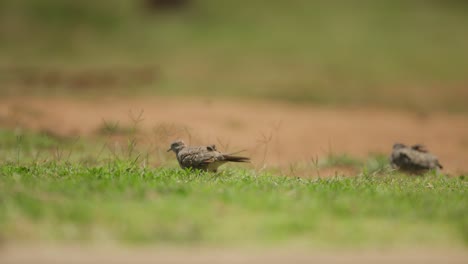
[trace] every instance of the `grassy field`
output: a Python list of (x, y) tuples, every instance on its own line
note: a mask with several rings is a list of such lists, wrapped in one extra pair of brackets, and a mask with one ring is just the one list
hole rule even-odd
[(402, 175), (363, 175), (350, 178), (308, 179), (277, 176), (240, 169), (227, 169), (218, 175), (164, 168), (140, 168), (124, 162), (117, 162), (101, 166), (88, 167), (76, 164), (38, 164), (27, 166), (8, 164), (0, 166), (0, 234), (5, 241), (49, 241), (127, 243), (150, 243), (170, 245), (205, 245), (256, 246), (281, 245), (287, 242), (300, 246), (348, 247), (353, 248), (364, 246), (379, 247), (435, 246), (452, 247), (466, 246), (468, 239), (468, 223), (466, 190), (467, 182), (465, 178), (448, 178), (444, 176), (410, 177)]
[(138, 1), (122, 0), (112, 1), (112, 9), (108, 2), (84, 1), (71, 3), (58, 0), (3, 0), (0, 15), (0, 94), (59, 94), (63, 95), (108, 94), (196, 95), (254, 97), (331, 105), (366, 105), (403, 108), (422, 111), (467, 111), (465, 100), (468, 95), (466, 71), (468, 58), (467, 5), (462, 1), (320, 1), (296, 0), (292, 2), (257, 0), (242, 4), (232, 0), (200, 0), (187, 7), (173, 12), (149, 13), (144, 11)]
[[(99, 154), (88, 155), (94, 144), (82, 140), (78, 143), (36, 134), (24, 134), (16, 138), (14, 133), (4, 131), (1, 136), (0, 195), (0, 238), (6, 242), (25, 242), (38, 241), (78, 243), (83, 242), (103, 243), (224, 246), (260, 246), (295, 245), (301, 247), (391, 247), (466, 247), (468, 240), (468, 200), (466, 195), (467, 177), (449, 177), (430, 173), (424, 177), (413, 177), (392, 172), (385, 168), (385, 160), (361, 163), (347, 156), (328, 157), (320, 166), (355, 165), (361, 168), (355, 177), (316, 178), (312, 177), (299, 178), (266, 171), (227, 166), (218, 175), (178, 169), (173, 161), (165, 162), (160, 166), (145, 166), (144, 158), (136, 152), (132, 155), (103, 155), (99, 161), (89, 162)], [(70, 159), (66, 153), (73, 153)]]

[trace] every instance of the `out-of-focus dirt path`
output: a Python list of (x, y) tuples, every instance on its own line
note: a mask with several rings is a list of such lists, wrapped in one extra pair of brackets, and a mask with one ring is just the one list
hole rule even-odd
[(129, 263), (218, 263), (242, 264), (253, 263), (325, 263), (329, 264), (338, 263), (360, 263), (365, 264), (369, 263), (432, 264), (440, 263), (451, 264), (459, 264), (466, 263), (468, 256), (467, 252), (462, 250), (365, 250), (357, 250), (353, 251), (347, 250), (300, 250), (294, 249), (258, 250), (207, 248), (157, 248), (152, 247), (128, 248), (108, 247), (110, 246), (96, 247), (90, 246), (86, 247), (70, 246), (51, 247), (47, 246), (26, 247), (22, 246), (10, 246), (5, 248), (0, 248), (0, 262), (6, 264), (13, 264), (34, 263), (38, 264), (47, 263), (118, 263), (122, 264)]
[(104, 122), (112, 123), (119, 122), (120, 127), (131, 127), (141, 111), (144, 120), (138, 123), (138, 130), (159, 139), (162, 145), (168, 145), (172, 139), (181, 138), (196, 144), (216, 143), (219, 149), (232, 151), (247, 148), (247, 153), (253, 156), (255, 162), (270, 165), (286, 165), (301, 162), (308, 162), (317, 157), (324, 157), (330, 152), (364, 158), (370, 153), (389, 153), (394, 142), (400, 142), (409, 144), (422, 143), (438, 156), (448, 172), (453, 173), (468, 172), (468, 116), (438, 113), (421, 115), (414, 113), (372, 109), (352, 109), (348, 108), (336, 109), (259, 101), (221, 100), (194, 98), (168, 98), (164, 97), (134, 98), (81, 99), (48, 97), (42, 98), (11, 97), (0, 99), (0, 127), (13, 127), (20, 126), (39, 131), (51, 131), (56, 134), (67, 135), (93, 136)]

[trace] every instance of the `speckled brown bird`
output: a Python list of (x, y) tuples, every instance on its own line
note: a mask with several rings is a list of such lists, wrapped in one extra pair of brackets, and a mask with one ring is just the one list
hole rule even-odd
[(424, 146), (419, 144), (411, 146), (407, 146), (401, 143), (397, 143), (393, 145), (393, 149), (390, 158), (390, 162), (392, 167), (399, 170), (407, 172), (419, 174), (435, 169), (442, 169), (443, 167), (439, 162), (437, 157), (429, 152)]
[(220, 166), (227, 162), (250, 162), (250, 158), (246, 157), (239, 156), (235, 156), (231, 154), (226, 154), (218, 151), (215, 145), (201, 146), (187, 146), (182, 140), (178, 140), (173, 142), (168, 150), (168, 152), (172, 150), (176, 155), (178, 161), (181, 168), (188, 168), (197, 169), (205, 171), (216, 172), (219, 166)]

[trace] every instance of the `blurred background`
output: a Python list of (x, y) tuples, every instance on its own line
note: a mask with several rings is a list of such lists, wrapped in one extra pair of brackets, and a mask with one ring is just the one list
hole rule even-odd
[[(152, 243), (163, 246), (158, 254), (180, 256), (164, 249), (168, 243), (185, 246), (209, 243), (215, 247), (233, 244), (246, 247), (280, 241), (290, 242), (284, 250), (287, 261), (304, 256), (289, 250), (301, 245), (316, 245), (317, 252), (327, 245), (364, 249), (404, 249), (412, 256), (413, 250), (429, 246), (416, 255), (426, 260), (418, 263), (447, 263), (445, 250), (435, 259), (433, 247), (459, 250), (465, 253), (451, 263), (465, 263), (468, 237), (466, 185), (468, 162), (468, 1), (444, 0), (248, 0), (0, 0), (0, 244), (12, 241), (84, 241)], [(181, 170), (173, 153), (166, 153), (169, 143), (179, 137), (191, 145), (214, 144), (223, 152), (235, 152), (252, 158), (252, 163), (242, 166), (224, 164), (219, 175), (197, 175)], [(395, 142), (425, 145), (443, 164), (446, 177), (436, 174), (413, 178), (393, 173), (387, 159)], [(197, 247), (181, 256), (183, 264), (197, 256), (214, 260), (211, 248), (200, 255)], [(25, 250), (12, 253), (36, 263), (37, 252)], [(72, 249), (61, 257), (93, 257), (91, 253), (77, 253)], [(265, 255), (271, 263), (283, 262), (273, 253)], [(242, 256), (234, 252), (225, 259), (242, 260)], [(391, 263), (402, 256), (391, 251)], [(140, 259), (154, 251), (146, 247)], [(339, 263), (336, 252), (330, 252), (331, 259)], [(121, 263), (120, 255), (106, 254)], [(383, 263), (367, 258), (358, 262)], [(352, 259), (345, 254), (340, 259)]]
[(108, 95), (160, 95), (256, 98), (334, 106), (372, 106), (403, 109), (421, 112), (466, 112), (468, 93), (468, 5), (466, 1), (402, 1), (320, 1), (298, 0), (289, 1), (257, 0), (242, 2), (234, 0), (122, 0), (106, 1), (84, 0), (0, 0), (0, 96), (39, 95), (103, 96)]

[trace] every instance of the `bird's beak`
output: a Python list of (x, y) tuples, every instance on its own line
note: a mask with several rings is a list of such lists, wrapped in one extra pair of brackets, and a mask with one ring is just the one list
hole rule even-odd
[(173, 149), (170, 148), (166, 151), (169, 152)]

